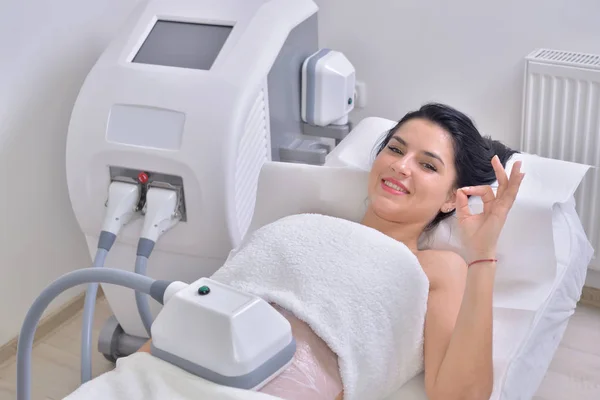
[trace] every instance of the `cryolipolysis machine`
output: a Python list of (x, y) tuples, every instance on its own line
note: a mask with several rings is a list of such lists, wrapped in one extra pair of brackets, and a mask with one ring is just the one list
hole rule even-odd
[[(323, 165), (327, 153), (349, 133), (348, 113), (354, 108), (355, 73), (352, 65), (342, 53), (318, 47), (318, 8), (311, 0), (157, 0), (143, 4), (134, 12), (91, 69), (76, 100), (69, 127), (66, 158), (67, 181), (73, 209), (95, 261), (93, 266), (137, 272), (158, 280), (193, 282), (210, 275), (222, 265), (231, 249), (239, 244), (251, 221), (259, 172), (266, 161)], [(149, 338), (149, 325), (160, 309), (160, 304), (124, 287), (105, 285), (101, 286), (114, 315), (104, 324), (97, 347), (109, 360), (130, 354)], [(88, 290), (86, 319), (92, 316), (96, 288)], [(91, 332), (83, 330), (84, 347), (90, 347)], [(282, 182), (282, 191), (294, 187), (287, 182)]]

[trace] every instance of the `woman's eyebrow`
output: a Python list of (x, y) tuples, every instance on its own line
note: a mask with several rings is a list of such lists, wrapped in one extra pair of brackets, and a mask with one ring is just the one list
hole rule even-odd
[[(429, 157), (434, 158), (438, 160), (445, 166), (445, 164), (440, 156), (436, 154), (429, 151), (423, 151), (423, 155), (424, 154)], [(407, 142), (403, 139), (397, 136), (393, 136), (392, 139), (396, 140), (396, 141), (405, 146), (408, 146)]]

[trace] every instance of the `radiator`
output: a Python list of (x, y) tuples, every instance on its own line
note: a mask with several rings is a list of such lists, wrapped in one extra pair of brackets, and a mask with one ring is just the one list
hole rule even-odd
[(586, 54), (546, 49), (539, 49), (526, 56), (526, 62), (523, 101), (521, 148), (523, 152), (550, 158), (580, 163), (593, 166), (586, 175), (575, 195), (576, 208), (588, 237), (596, 252), (589, 268), (600, 271), (600, 199), (600, 113), (600, 55)]

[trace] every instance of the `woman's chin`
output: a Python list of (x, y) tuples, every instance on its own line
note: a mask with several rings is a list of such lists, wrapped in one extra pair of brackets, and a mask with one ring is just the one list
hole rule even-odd
[(372, 200), (370, 205), (373, 212), (380, 218), (389, 221), (395, 221), (399, 219), (403, 214), (407, 212), (407, 208), (405, 205), (401, 205), (391, 199), (383, 197), (379, 197)]

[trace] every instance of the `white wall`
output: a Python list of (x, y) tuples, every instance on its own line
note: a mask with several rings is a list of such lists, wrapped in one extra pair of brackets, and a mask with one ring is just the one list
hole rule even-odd
[[(138, 0), (113, 0), (91, 1), (65, 0), (50, 2), (43, 0), (21, 0), (2, 2), (0, 16), (0, 178), (0, 346), (17, 335), (25, 313), (37, 295), (51, 282), (66, 272), (89, 266), (90, 259), (85, 242), (71, 210), (65, 178), (65, 142), (70, 113), (79, 89), (87, 73), (119, 25), (129, 13)], [(86, 288), (82, 287), (67, 293), (53, 303), (52, 310)]]
[(417, 108), (426, 101), (442, 101), (454, 106), (472, 116), (482, 131), (515, 147), (519, 147), (522, 86), (524, 62), (522, 58), (536, 48), (545, 47), (586, 52), (600, 53), (600, 0), (509, 0), (499, 1), (463, 0), (383, 0), (361, 1), (335, 0), (315, 0), (320, 8), (320, 44), (344, 52), (357, 69), (357, 78), (366, 82), (368, 91), (368, 106), (354, 114), (353, 120), (374, 115), (398, 120), (407, 111)]

